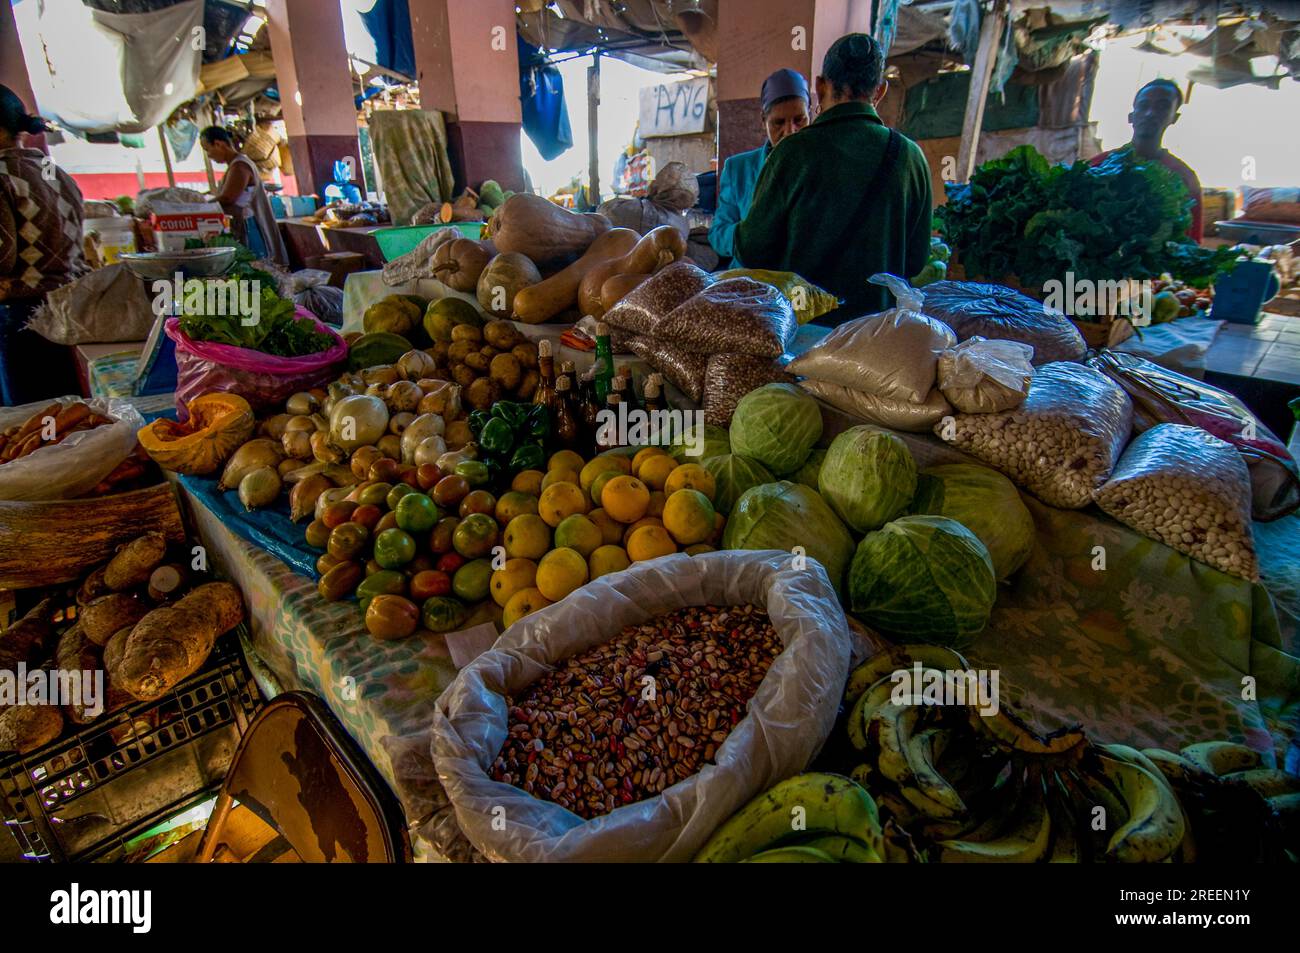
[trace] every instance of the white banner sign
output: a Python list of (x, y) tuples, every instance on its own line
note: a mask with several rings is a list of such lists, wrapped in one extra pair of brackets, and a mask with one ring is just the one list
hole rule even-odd
[(640, 135), (645, 138), (697, 134), (705, 131), (709, 93), (709, 80), (706, 76), (675, 83), (662, 83), (639, 90), (639, 107)]

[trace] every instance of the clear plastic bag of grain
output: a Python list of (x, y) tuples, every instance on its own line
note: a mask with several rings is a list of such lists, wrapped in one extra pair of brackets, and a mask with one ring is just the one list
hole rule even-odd
[(798, 329), (797, 319), (788, 299), (775, 286), (741, 277), (719, 281), (689, 299), (655, 326), (655, 336), (684, 348), (706, 354), (747, 354), (774, 359), (785, 353), (793, 341)]
[(1222, 572), (1256, 582), (1259, 577), (1251, 520), (1251, 483), (1247, 465), (1232, 445), (1193, 425), (1159, 424), (1135, 438), (1121, 457), (1110, 480), (1094, 494), (1100, 509), (1137, 531)]
[(989, 340), (976, 336), (968, 339), (941, 353), (937, 363), (937, 384), (944, 397), (959, 411), (967, 413), (993, 413), (1012, 409), (1022, 404), (1027, 395), (1034, 370), (1032, 365), (1033, 349), (1029, 345), (1006, 340)]
[(1054, 362), (1037, 367), (1024, 403), (1012, 410), (988, 414), (959, 414), (941, 419), (933, 428), (938, 437), (1000, 471), (1047, 504), (1068, 509), (1082, 508), (1092, 501), (1093, 492), (1108, 479), (1129, 437), (1132, 426), (1132, 403), (1124, 390), (1096, 369), (1071, 362)]
[(665, 267), (631, 291), (606, 312), (604, 319), (613, 326), (631, 334), (648, 335), (654, 333), (657, 325), (675, 309), (714, 283), (714, 279), (707, 273), (688, 261), (677, 261)]
[(738, 402), (749, 392), (766, 384), (779, 382), (794, 383), (794, 378), (786, 372), (784, 360), (744, 354), (716, 354), (708, 358), (704, 379), (703, 409), (706, 423), (720, 427), (728, 427)]
[(648, 337), (632, 337), (627, 344), (631, 351), (656, 370), (660, 372), (675, 386), (694, 402), (698, 403), (702, 400), (705, 388), (705, 378), (709, 360), (708, 356), (678, 347), (668, 342)]

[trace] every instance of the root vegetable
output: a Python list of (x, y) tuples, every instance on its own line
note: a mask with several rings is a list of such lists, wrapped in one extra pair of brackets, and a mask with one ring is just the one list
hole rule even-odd
[(247, 474), (261, 467), (277, 467), (283, 458), (282, 446), (279, 442), (268, 438), (255, 438), (242, 445), (231, 457), (227, 463), (217, 488), (224, 491), (235, 489)]
[(202, 584), (173, 605), (155, 609), (138, 622), (127, 639), (120, 662), (116, 668), (118, 686), (139, 700), (153, 700), (159, 698), (199, 668), (207, 658), (218, 636), (237, 625), (243, 619), (243, 605), (239, 590), (228, 582)]
[(155, 603), (159, 603), (174, 599), (187, 584), (189, 575), (184, 565), (177, 563), (170, 563), (157, 567), (151, 575), (147, 587), (147, 594)]
[(0, 713), (0, 751), (15, 751), (21, 754), (30, 753), (57, 739), (62, 730), (64, 720), (60, 708), (50, 705), (23, 705), (9, 708)]
[(42, 647), (52, 636), (53, 630), (51, 625), (54, 608), (53, 600), (45, 599), (28, 611), (25, 615), (6, 630), (0, 633), (0, 671), (16, 671), (18, 664), (34, 662)]
[[(93, 678), (94, 672), (102, 670), (102, 664), (97, 647), (86, 638), (80, 624), (74, 624), (60, 638), (55, 655), (55, 664), (59, 671), (81, 673), (80, 678)], [(79, 725), (86, 724), (94, 720), (98, 715), (88, 715), (87, 706), (78, 699), (64, 705), (64, 715), (72, 722)], [(99, 701), (102, 709), (105, 700), (101, 697)]]
[(111, 591), (105, 583), (104, 578), (106, 566), (101, 566), (85, 578), (78, 591), (76, 599), (79, 606), (85, 606), (95, 599), (107, 594)]
[(147, 581), (154, 568), (161, 564), (166, 554), (166, 539), (162, 533), (152, 532), (143, 535), (122, 546), (105, 567), (104, 584), (112, 591), (119, 592), (138, 586)]
[(113, 593), (95, 600), (83, 608), (80, 617), (81, 625), (85, 636), (96, 645), (103, 645), (119, 628), (136, 623), (148, 613), (149, 608), (135, 593)]

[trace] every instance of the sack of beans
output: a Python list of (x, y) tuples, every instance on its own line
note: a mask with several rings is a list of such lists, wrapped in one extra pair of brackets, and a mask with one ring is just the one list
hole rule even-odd
[(1100, 509), (1132, 528), (1220, 571), (1253, 581), (1259, 580), (1251, 520), (1251, 483), (1246, 463), (1232, 445), (1193, 425), (1159, 424), (1136, 437), (1124, 452), (1111, 479), (1094, 494)]
[(687, 350), (668, 342), (649, 337), (633, 337), (627, 345), (630, 350), (654, 369), (662, 373), (670, 382), (696, 403), (700, 402), (704, 393), (705, 377), (709, 359), (708, 355)]
[(678, 261), (667, 266), (643, 282), (617, 302), (605, 315), (605, 320), (612, 326), (631, 334), (646, 335), (653, 334), (657, 326), (668, 314), (714, 282), (713, 277), (689, 261)]
[(770, 786), (805, 769), (832, 730), (850, 663), (852, 636), (830, 580), (820, 565), (775, 550), (678, 555), (637, 563), (618, 574), (603, 576), (510, 626), (490, 650), (468, 664), (436, 703), (433, 752), (440, 778), (466, 837), (490, 860), (522, 862), (688, 861), (726, 818)]
[(720, 427), (728, 427), (737, 404), (749, 392), (768, 383), (783, 382), (794, 383), (794, 378), (786, 372), (782, 360), (743, 354), (716, 354), (708, 357), (704, 380), (703, 409), (706, 423)]
[(729, 353), (744, 353), (772, 358), (779, 358), (791, 345), (798, 330), (797, 320), (789, 300), (774, 286), (748, 278), (740, 277), (718, 281), (680, 305), (654, 327), (654, 335), (677, 346), (706, 354)]
[(952, 413), (952, 407), (937, 388), (931, 388), (924, 401), (917, 402), (889, 398), (823, 381), (808, 379), (800, 382), (800, 386), (811, 395), (847, 413), (879, 426), (901, 431), (918, 433), (930, 431), (936, 423)]
[(960, 414), (940, 420), (933, 430), (942, 439), (1001, 472), (1049, 505), (1070, 509), (1082, 508), (1092, 501), (1093, 492), (1107, 480), (1129, 438), (1132, 427), (1132, 403), (1123, 389), (1098, 371), (1088, 366), (1062, 361), (1039, 366), (1030, 383), (1028, 395), (1021, 406), (999, 413)]

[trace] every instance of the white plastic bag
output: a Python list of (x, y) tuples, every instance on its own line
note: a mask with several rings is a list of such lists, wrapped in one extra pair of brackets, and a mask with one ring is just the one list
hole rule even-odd
[[(139, 411), (127, 401), (115, 398), (98, 398), (84, 402), (95, 412), (113, 419), (113, 423), (72, 434), (58, 444), (43, 446), (21, 458), (0, 465), (0, 500), (42, 501), (75, 498), (90, 491), (135, 449), (138, 431), (146, 424)], [(22, 423), (51, 404), (52, 400), (15, 407), (0, 407), (0, 431)], [(64, 405), (80, 401), (79, 397), (68, 396), (56, 399)]]
[(889, 287), (898, 301), (894, 309), (845, 322), (790, 364), (788, 370), (800, 376), (857, 391), (892, 402), (925, 403), (936, 381), (936, 364), (939, 354), (957, 344), (957, 337), (947, 326), (922, 313), (922, 292), (893, 275), (874, 275), (869, 282)]
[[(493, 648), (470, 663), (438, 700), (433, 729), (433, 755), (441, 781), (467, 838), (491, 860), (523, 862), (688, 861), (728, 816), (776, 782), (803, 770), (829, 735), (835, 720), (853, 644), (846, 620), (824, 569), (815, 560), (795, 569), (790, 553), (768, 550), (671, 556), (636, 564), (622, 572), (597, 579), (556, 604), (529, 615), (506, 630)], [(772, 665), (742, 719), (717, 751), (715, 762), (655, 797), (627, 805), (589, 822), (562, 807), (490, 778), (490, 768), (506, 740), (508, 720), (506, 695), (515, 694), (546, 672), (554, 662), (615, 638), (624, 627), (689, 605), (755, 604), (764, 607), (785, 648)]]
[(967, 413), (992, 413), (1013, 409), (1025, 401), (1033, 373), (1033, 348), (1027, 344), (1003, 340), (988, 340), (977, 335), (940, 354), (937, 367), (937, 383), (944, 396), (957, 410)]
[(811, 395), (845, 412), (873, 424), (895, 430), (920, 433), (929, 431), (941, 420), (952, 412), (952, 407), (937, 388), (932, 388), (923, 402), (890, 399), (824, 381), (808, 379), (800, 382), (800, 386)]

